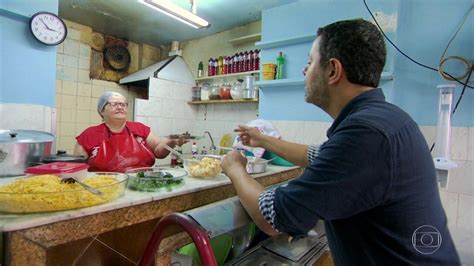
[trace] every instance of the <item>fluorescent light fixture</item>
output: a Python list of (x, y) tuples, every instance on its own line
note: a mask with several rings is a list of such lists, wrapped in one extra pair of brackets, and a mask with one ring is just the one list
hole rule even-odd
[(197, 29), (205, 27), (209, 27), (211, 25), (207, 21), (201, 18), (195, 14), (182, 8), (179, 6), (167, 0), (139, 0), (137, 1), (147, 6), (178, 20), (184, 23)]

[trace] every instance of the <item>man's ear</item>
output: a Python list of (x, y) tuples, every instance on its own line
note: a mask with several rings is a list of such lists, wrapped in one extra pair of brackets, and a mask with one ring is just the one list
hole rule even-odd
[(329, 73), (328, 76), (328, 84), (334, 84), (338, 82), (339, 82), (342, 77), (343, 73), (343, 68), (342, 64), (339, 60), (335, 58), (331, 58), (330, 60), (329, 58), (329, 63), (327, 69)]

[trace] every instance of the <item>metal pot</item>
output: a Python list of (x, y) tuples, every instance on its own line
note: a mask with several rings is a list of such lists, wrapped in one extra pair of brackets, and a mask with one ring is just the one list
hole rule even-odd
[(32, 130), (0, 130), (0, 177), (16, 176), (23, 175), (26, 168), (30, 166), (36, 165), (41, 162), (42, 157), (50, 155), (54, 138), (53, 134), (45, 132)]

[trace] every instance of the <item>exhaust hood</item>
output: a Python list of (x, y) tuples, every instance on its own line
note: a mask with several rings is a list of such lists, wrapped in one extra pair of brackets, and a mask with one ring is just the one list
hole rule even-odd
[(194, 77), (183, 59), (179, 56), (175, 55), (163, 60), (148, 67), (131, 74), (121, 79), (120, 79), (119, 83), (125, 85), (129, 85), (148, 88), (149, 82), (149, 78), (158, 78), (172, 81), (187, 84), (194, 84)]

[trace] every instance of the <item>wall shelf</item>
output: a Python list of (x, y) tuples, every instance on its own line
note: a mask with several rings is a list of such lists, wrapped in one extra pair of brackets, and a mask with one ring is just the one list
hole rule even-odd
[[(265, 87), (276, 87), (293, 86), (297, 86), (304, 85), (305, 81), (304, 77), (302, 78), (278, 79), (279, 80), (265, 80), (257, 81), (256, 84), (257, 85), (264, 88)], [(386, 81), (393, 80), (393, 73), (391, 72), (382, 72), (381, 77), (381, 81)]]
[(315, 34), (308, 34), (306, 35), (296, 36), (289, 38), (281, 39), (266, 41), (258, 42), (255, 44), (258, 48), (262, 49), (266, 49), (279, 47), (297, 44), (302, 43), (310, 42), (314, 41), (317, 35)]
[(385, 71), (381, 73), (381, 80), (385, 80), (383, 81), (389, 80), (393, 80), (394, 78), (393, 72), (389, 71)]
[(188, 104), (195, 105), (214, 104), (221, 104), (240, 103), (258, 103), (258, 99), (245, 100), (241, 99), (243, 100), (238, 99), (240, 100), (213, 100), (195, 101), (188, 101)]
[(257, 85), (263, 88), (266, 87), (278, 87), (291, 86), (295, 86), (304, 85), (304, 81), (305, 82), (304, 78), (291, 78), (289, 79), (267, 80), (264, 80), (256, 82), (256, 86)]
[(259, 70), (254, 70), (256, 71), (251, 71), (235, 73), (222, 75), (208, 76), (194, 79), (197, 81), (211, 80), (214, 79), (230, 77), (244, 76), (247, 75), (258, 74), (259, 72)]
[(261, 39), (261, 33), (255, 33), (257, 34), (252, 34), (229, 40), (227, 42), (235, 46), (235, 45), (239, 45), (245, 43), (260, 41)]

